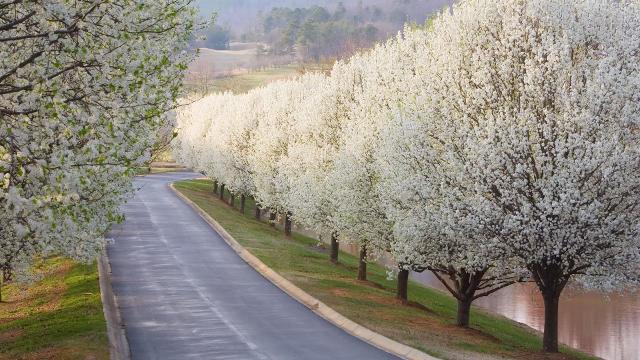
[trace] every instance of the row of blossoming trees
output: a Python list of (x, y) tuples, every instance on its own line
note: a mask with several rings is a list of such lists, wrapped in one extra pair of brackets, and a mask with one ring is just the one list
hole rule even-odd
[(47, 1), (0, 1), (0, 148), (0, 282), (10, 280), (20, 270), (28, 270), (33, 260), (52, 254), (64, 255), (83, 260), (92, 260), (103, 247), (105, 234), (110, 224), (121, 219), (118, 208), (132, 190), (131, 184), (135, 168), (147, 162), (153, 150), (171, 138), (175, 129), (167, 111), (174, 108), (182, 86), (182, 77), (191, 57), (183, 52), (197, 23), (191, 0), (136, 1), (132, 0), (84, 1), (51, 0)]
[(178, 113), (180, 134), (174, 147), (178, 160), (206, 174), (236, 195), (254, 197), (261, 208), (285, 216), (290, 230), (290, 220), (332, 237), (332, 260), (337, 260), (337, 240), (359, 243), (362, 257), (380, 252), (390, 253), (398, 269), (398, 296), (406, 301), (408, 270), (432, 271), (458, 301), (458, 325), (467, 327), (471, 302), (518, 281), (534, 281), (545, 301), (544, 350), (557, 352), (558, 301), (563, 290), (569, 284), (613, 290), (637, 285), (640, 278), (640, 161), (639, 146), (640, 102), (640, 3), (633, 1), (467, 0), (434, 18), (425, 28), (408, 28), (398, 37), (337, 65), (329, 75), (311, 74), (256, 89), (244, 95), (220, 94), (204, 97)]

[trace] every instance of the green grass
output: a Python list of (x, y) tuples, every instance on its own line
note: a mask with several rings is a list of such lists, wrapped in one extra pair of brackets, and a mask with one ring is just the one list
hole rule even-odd
[(266, 264), (289, 280), (349, 318), (375, 331), (436, 356), (447, 359), (462, 359), (475, 358), (473, 354), (494, 354), (508, 358), (545, 359), (594, 359), (573, 349), (562, 348), (564, 354), (548, 356), (539, 352), (542, 342), (540, 336), (529, 328), (508, 319), (474, 308), (471, 320), (471, 329), (461, 329), (455, 326), (456, 303), (448, 294), (411, 282), (409, 291), (410, 306), (402, 306), (394, 298), (396, 283), (387, 279), (385, 268), (376, 264), (368, 264), (368, 283), (355, 280), (358, 261), (356, 257), (344, 252), (340, 252), (340, 265), (334, 266), (328, 260), (328, 251), (315, 239), (298, 234), (286, 239), (280, 230), (252, 218), (254, 202), (248, 198), (244, 216), (216, 198), (212, 192), (212, 182), (205, 180), (176, 182), (176, 188), (192, 200), (215, 219), (241, 244)]
[(218, 92), (225, 92), (229, 91), (238, 94), (247, 92), (252, 89), (263, 86), (275, 81), (294, 78), (300, 75), (298, 68), (293, 65), (277, 67), (254, 71), (244, 74), (219, 78), (209, 81), (207, 85), (193, 83), (187, 84), (187, 88), (192, 91), (206, 94)]
[(108, 341), (106, 333), (106, 324), (103, 313), (96, 264), (90, 265), (78, 264), (66, 259), (55, 258), (45, 261), (39, 265), (37, 270), (43, 277), (41, 281), (28, 285), (10, 284), (3, 289), (4, 303), (0, 303), (0, 359), (109, 359)]

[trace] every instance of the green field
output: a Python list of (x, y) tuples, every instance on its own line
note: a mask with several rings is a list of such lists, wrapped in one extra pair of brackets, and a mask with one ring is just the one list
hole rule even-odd
[(277, 80), (286, 79), (298, 76), (301, 68), (296, 65), (291, 65), (264, 67), (258, 65), (258, 61), (256, 44), (246, 43), (233, 43), (232, 49), (226, 50), (199, 49), (198, 57), (190, 65), (188, 75), (185, 82), (188, 90), (201, 94), (230, 91), (237, 93), (242, 93)]
[(403, 343), (444, 359), (494, 359), (499, 358), (522, 359), (589, 359), (593, 358), (571, 349), (563, 348), (564, 354), (549, 355), (540, 353), (541, 337), (531, 329), (511, 320), (475, 308), (472, 314), (471, 329), (462, 329), (455, 326), (456, 302), (446, 294), (411, 282), (409, 291), (410, 305), (405, 307), (395, 300), (395, 282), (387, 279), (386, 269), (375, 264), (369, 264), (369, 282), (356, 281), (357, 258), (344, 252), (340, 254), (340, 265), (334, 266), (328, 260), (328, 250), (315, 239), (296, 234), (291, 239), (287, 238), (277, 229), (253, 219), (253, 201), (248, 201), (244, 216), (216, 198), (212, 192), (212, 182), (204, 180), (178, 182), (175, 187), (192, 200), (221, 224), (234, 238), (266, 264), (289, 280), (349, 318), (371, 329)]
[(300, 73), (297, 66), (293, 65), (278, 67), (255, 71), (245, 74), (222, 78), (213, 80), (206, 88), (207, 93), (216, 92), (221, 92), (230, 91), (236, 93), (245, 93), (254, 88), (262, 86), (275, 81), (294, 78), (300, 75)]
[(16, 359), (59, 359), (63, 360), (82, 359), (109, 359), (108, 341), (99, 288), (97, 266), (78, 264), (66, 259), (56, 258), (41, 262), (35, 269), (42, 280), (29, 284), (9, 284), (3, 288), (3, 298), (5, 302), (0, 303), (0, 360)]

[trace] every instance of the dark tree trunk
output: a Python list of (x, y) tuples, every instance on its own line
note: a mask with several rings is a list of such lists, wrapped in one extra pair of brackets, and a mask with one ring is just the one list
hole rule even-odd
[(362, 281), (366, 281), (367, 279), (367, 263), (366, 259), (367, 255), (367, 250), (365, 245), (361, 245), (359, 257), (358, 275), (357, 279)]
[(397, 278), (397, 289), (396, 298), (404, 304), (408, 304), (408, 287), (409, 271), (403, 269), (398, 272)]
[(559, 351), (558, 344), (558, 325), (559, 303), (559, 293), (556, 294), (550, 290), (549, 294), (543, 294), (545, 310), (545, 320), (543, 342), (543, 350), (546, 352), (556, 353)]
[(230, 195), (229, 205), (233, 208), (235, 208), (235, 196), (232, 192)]
[(218, 182), (219, 181), (215, 180), (213, 182), (213, 193), (216, 194), (217, 194), (218, 190)]
[(457, 326), (464, 327), (468, 327), (470, 322), (470, 316), (471, 306), (473, 299), (466, 298), (462, 300), (458, 299), (457, 318), (457, 323), (456, 321)]
[(11, 268), (6, 268), (2, 270), (0, 270), (0, 303), (4, 302), (3, 301), (2, 290), (4, 283), (10, 281), (12, 273), (10, 269)]
[(245, 212), (245, 208), (246, 198), (244, 194), (242, 194), (240, 198), (240, 211), (243, 215)]
[(269, 223), (270, 226), (275, 227), (276, 225), (275, 221), (276, 223), (277, 213), (275, 211), (271, 210), (270, 212)]
[(558, 325), (559, 303), (560, 296), (570, 277), (565, 275), (561, 267), (553, 264), (529, 268), (533, 277), (543, 297), (545, 309), (545, 321), (543, 339), (543, 352), (556, 353), (559, 351), (558, 340)]
[(331, 238), (330, 260), (333, 264), (338, 264), (339, 260), (338, 258), (339, 256), (339, 244), (338, 240), (337, 235), (336, 233), (332, 233)]
[(255, 219), (260, 220), (261, 218), (261, 210), (259, 205), (257, 203), (255, 206)]
[(291, 212), (287, 212), (286, 214), (285, 221), (285, 225), (284, 232), (285, 230), (285, 235), (290, 237), (292, 234), (292, 214)]
[(13, 275), (13, 269), (10, 267), (8, 267), (3, 270), (1, 275), (3, 280), (5, 283), (11, 281), (12, 281)]
[[(477, 298), (476, 293), (482, 282), (484, 276), (487, 270), (468, 272), (463, 269), (450, 267), (446, 270), (436, 271), (432, 271), (437, 278), (458, 301), (457, 312), (457, 316), (456, 325), (462, 327), (468, 327), (470, 323), (470, 314), (472, 302)], [(445, 276), (449, 277), (449, 281), (446, 281)]]
[(224, 201), (225, 185), (223, 184), (220, 185), (220, 190), (219, 199), (223, 201)]

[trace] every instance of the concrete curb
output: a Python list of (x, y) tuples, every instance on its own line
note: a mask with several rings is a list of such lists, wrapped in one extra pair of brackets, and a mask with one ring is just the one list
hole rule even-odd
[(184, 195), (175, 189), (174, 184), (169, 184), (170, 189), (181, 199), (198, 213), (224, 240), (239, 256), (259, 273), (283, 291), (318, 315), (339, 328), (352, 335), (386, 352), (406, 360), (440, 360), (421, 351), (395, 341), (360, 325), (345, 317), (322, 302), (304, 291), (277, 273), (248, 251), (233, 238), (220, 224)]
[(109, 342), (110, 360), (131, 360), (131, 355), (128, 340), (127, 340), (124, 327), (111, 282), (111, 269), (105, 250), (98, 260), (99, 281), (101, 292), (101, 297), (103, 305), (103, 309), (107, 325), (107, 333)]

